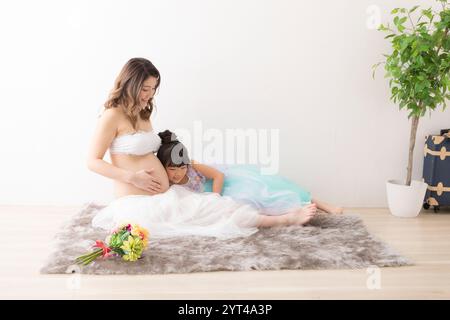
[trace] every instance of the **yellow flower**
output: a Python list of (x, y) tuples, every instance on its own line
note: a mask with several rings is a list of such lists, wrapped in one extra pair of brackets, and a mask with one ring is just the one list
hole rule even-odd
[(120, 248), (126, 253), (124, 254), (123, 259), (127, 261), (136, 261), (141, 255), (144, 248), (144, 244), (140, 237), (129, 236), (127, 240), (123, 242), (123, 244)]
[(147, 229), (144, 228), (139, 226), (140, 225), (132, 225), (131, 235), (139, 237), (142, 240), (144, 248), (146, 248), (148, 244), (148, 238), (149, 234), (147, 230)]
[(123, 258), (125, 261), (129, 261), (133, 262), (138, 260), (139, 256), (137, 256), (137, 255), (133, 253), (130, 253), (125, 255), (124, 254)]

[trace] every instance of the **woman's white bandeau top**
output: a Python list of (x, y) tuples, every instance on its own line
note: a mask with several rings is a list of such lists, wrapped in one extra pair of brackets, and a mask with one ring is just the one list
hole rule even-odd
[(156, 134), (152, 131), (146, 131), (140, 130), (139, 132), (121, 135), (115, 138), (112, 142), (110, 146), (110, 153), (117, 154), (142, 155), (145, 155), (149, 153), (157, 152), (161, 144), (161, 138)]

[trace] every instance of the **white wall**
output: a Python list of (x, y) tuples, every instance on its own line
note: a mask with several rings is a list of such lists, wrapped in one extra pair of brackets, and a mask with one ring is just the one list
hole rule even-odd
[[(162, 83), (156, 99), (158, 110), (152, 121), (156, 130), (179, 128), (192, 129), (194, 121), (201, 120), (204, 128), (229, 128), (280, 129), (280, 173), (291, 178), (323, 200), (346, 206), (386, 206), (385, 181), (389, 178), (405, 179), (410, 126), (405, 112), (389, 101), (388, 82), (381, 67), (374, 81), (371, 77), (371, 66), (389, 52), (389, 44), (382, 33), (367, 27), (369, 5), (377, 5), (382, 12), (381, 22), (387, 22), (391, 8), (416, 4), (435, 5), (435, 1), (354, 0), (350, 1), (239, 0), (89, 1), (28, 1), (1, 2), (0, 7), (0, 76), (1, 104), (0, 151), (1, 155), (0, 182), (0, 203), (79, 204), (89, 201), (107, 202), (112, 199), (112, 181), (88, 171), (85, 164), (87, 146), (96, 122), (96, 117), (121, 67), (130, 57), (147, 57), (162, 73)], [(450, 111), (441, 109), (421, 120), (415, 154), (414, 178), (421, 178), (423, 137), (450, 126)]]

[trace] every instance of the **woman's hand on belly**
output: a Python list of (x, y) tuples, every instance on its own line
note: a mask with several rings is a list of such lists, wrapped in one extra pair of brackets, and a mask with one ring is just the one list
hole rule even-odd
[(152, 194), (158, 194), (167, 190), (163, 190), (162, 183), (161, 179), (153, 174), (154, 168), (151, 169), (146, 169), (140, 170), (132, 174), (129, 179), (129, 183), (140, 189), (144, 190)]
[[(169, 189), (169, 183), (166, 171), (159, 160), (154, 154), (150, 154), (143, 156), (132, 156), (121, 154), (111, 154), (111, 158), (113, 165), (131, 172), (127, 179), (123, 182), (115, 180), (115, 193), (117, 197), (128, 195), (152, 195), (165, 192)], [(154, 184), (159, 182), (160, 188), (159, 190)], [(153, 184), (154, 190), (150, 189)], [(160, 191), (154, 191), (155, 189)]]

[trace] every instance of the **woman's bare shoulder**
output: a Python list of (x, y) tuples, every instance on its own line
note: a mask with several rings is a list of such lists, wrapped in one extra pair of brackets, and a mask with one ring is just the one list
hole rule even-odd
[(124, 116), (125, 116), (125, 114), (121, 108), (115, 107), (111, 107), (113, 108), (104, 108), (100, 115), (100, 117), (111, 118), (120, 118)]
[(108, 130), (113, 130), (116, 132), (122, 125), (124, 121), (126, 121), (124, 116), (123, 111), (118, 108), (107, 108), (102, 111), (98, 120), (100, 127), (101, 127)]
[(128, 122), (127, 118), (124, 112), (124, 111), (117, 107), (112, 107), (114, 108), (108, 108), (103, 110), (100, 116), (100, 120), (103, 122), (119, 124), (122, 124)]

